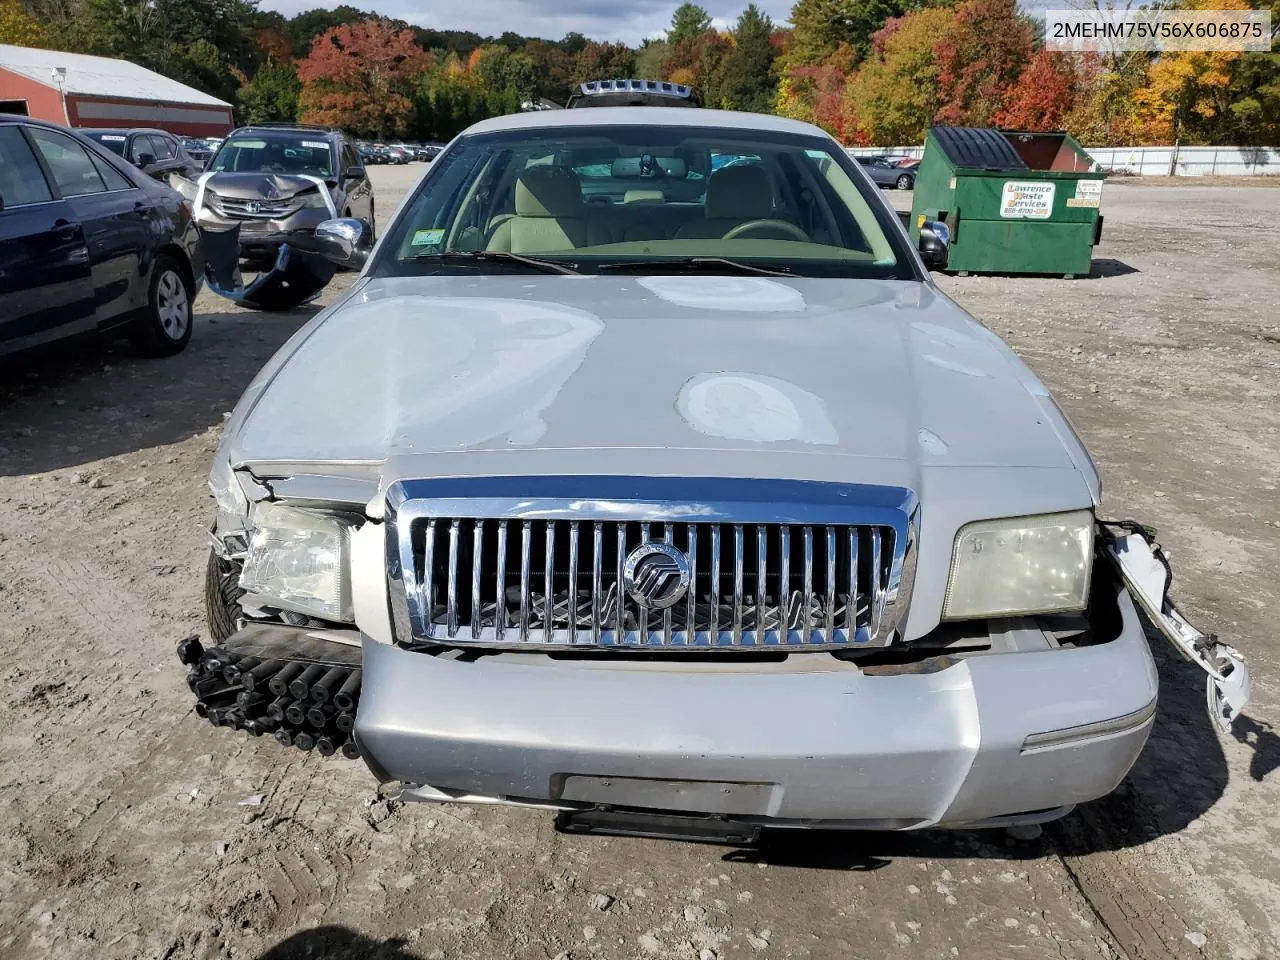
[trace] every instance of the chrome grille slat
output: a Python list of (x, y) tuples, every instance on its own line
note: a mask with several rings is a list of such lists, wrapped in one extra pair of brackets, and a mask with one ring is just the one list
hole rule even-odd
[(836, 608), (838, 600), (836, 573), (837, 568), (836, 545), (836, 534), (834, 526), (826, 526), (826, 574), (824, 586), (826, 596), (824, 628), (827, 636), (834, 634)]
[(709, 634), (709, 642), (713, 647), (719, 643), (719, 606), (720, 594), (719, 589), (721, 570), (721, 557), (720, 528), (717, 523), (711, 526), (711, 553), (712, 557), (711, 576)]
[(435, 534), (438, 522), (434, 519), (429, 519), (426, 526), (423, 575), (421, 579), (422, 598), (420, 603), (427, 613), (426, 634), (429, 639), (434, 633), (434, 597), (433, 582), (434, 560)]
[(503, 638), (506, 624), (505, 605), (507, 544), (508, 521), (500, 520), (498, 525), (496, 587), (495, 594), (495, 638), (500, 642)]
[(532, 521), (525, 520), (522, 527), (520, 575), (520, 612), (519, 623), (520, 637), (522, 641), (528, 641), (530, 621), (531, 591), (530, 577), (531, 573)]
[(545, 539), (544, 579), (543, 618), (542, 624), (543, 632), (543, 640), (550, 641), (554, 620), (554, 603), (555, 591), (554, 587), (555, 565), (555, 523), (548, 520), (546, 524)]
[(447, 583), (447, 607), (446, 620), (448, 637), (453, 638), (458, 634), (458, 554), (461, 520), (455, 518), (450, 526), (449, 535), (449, 541)]
[(735, 646), (742, 644), (744, 589), (744, 533), (742, 524), (735, 524), (733, 530), (734, 567), (733, 580), (733, 637), (732, 641)]
[(591, 608), (592, 640), (593, 644), (599, 644), (601, 639), (601, 613), (600, 608), (603, 559), (603, 524), (597, 521), (593, 525), (593, 551), (592, 574)]
[(567, 614), (569, 638), (569, 643), (573, 644), (576, 640), (578, 612), (578, 564), (579, 542), (579, 523), (573, 520), (570, 524), (569, 545), (569, 602)]
[(806, 526), (803, 531), (803, 586), (802, 601), (800, 609), (800, 621), (802, 633), (801, 643), (809, 643), (811, 639), (810, 619), (813, 596), (813, 532), (811, 527)]
[[(397, 637), (458, 645), (559, 648), (626, 647), (676, 651), (683, 649), (816, 649), (883, 645), (893, 641), (909, 595), (914, 566), (914, 507), (897, 515), (882, 508), (863, 521), (842, 503), (828, 520), (792, 503), (786, 510), (766, 499), (739, 518), (728, 512), (658, 503), (596, 509), (588, 499), (540, 510), (538, 500), (388, 498), (387, 559), (392, 620)], [(628, 557), (646, 541), (674, 549), (688, 590), (674, 604), (641, 604), (623, 584)]]

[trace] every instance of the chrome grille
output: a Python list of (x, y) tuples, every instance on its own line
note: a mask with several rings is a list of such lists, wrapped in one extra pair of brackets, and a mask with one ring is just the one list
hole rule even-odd
[[(910, 580), (914, 496), (899, 488), (802, 483), (782, 485), (796, 500), (776, 500), (778, 483), (769, 481), (701, 481), (712, 489), (727, 483), (738, 498), (708, 502), (686, 497), (692, 482), (647, 478), (538, 478), (408, 481), (393, 486), (388, 497), (388, 570), (398, 635), (403, 639), (498, 647), (805, 648), (887, 644), (905, 607)], [(624, 568), (631, 553), (646, 543), (668, 543), (687, 559), (688, 589), (674, 604), (658, 610), (626, 585)], [(686, 498), (665, 501), (637, 495), (636, 486), (674, 496), (684, 489)], [(490, 486), (511, 496), (485, 496)], [(573, 494), (603, 488), (589, 499)], [(800, 500), (822, 491), (816, 504)]]
[(280, 200), (248, 200), (225, 197), (209, 191), (206, 196), (206, 201), (219, 215), (239, 219), (281, 219), (289, 216), (300, 208), (300, 201), (295, 198)]

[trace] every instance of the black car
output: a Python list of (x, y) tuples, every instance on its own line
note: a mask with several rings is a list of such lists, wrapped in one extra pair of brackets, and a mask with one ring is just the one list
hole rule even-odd
[(193, 323), (192, 305), (203, 271), (201, 248), (190, 206), (174, 191), (154, 181), (91, 140), (57, 125), (25, 117), (0, 114), (0, 354), (7, 354), (66, 337), (98, 331), (130, 335), (147, 353), (162, 355), (180, 352), (190, 340)]
[(203, 162), (193, 157), (175, 136), (162, 130), (145, 128), (124, 129), (114, 128), (92, 128), (79, 131), (128, 161), (148, 175), (164, 183), (171, 172), (190, 178), (198, 176), (203, 167)]

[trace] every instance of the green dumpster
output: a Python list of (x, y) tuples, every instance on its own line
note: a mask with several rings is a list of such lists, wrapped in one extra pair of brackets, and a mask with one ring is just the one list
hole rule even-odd
[(1054, 274), (1069, 277), (1088, 275), (1094, 246), (1100, 241), (1102, 222), (1100, 203), (1104, 172), (1092, 172), (1093, 160), (1067, 132), (1035, 133), (992, 129), (936, 126), (929, 131), (915, 183), (910, 228), (911, 238), (918, 244), (920, 225), (926, 220), (942, 220), (951, 229), (947, 271), (961, 272)]

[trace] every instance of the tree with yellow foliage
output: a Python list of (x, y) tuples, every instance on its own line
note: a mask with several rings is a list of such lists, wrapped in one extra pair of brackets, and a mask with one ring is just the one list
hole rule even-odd
[[(1243, 55), (1240, 51), (1187, 51), (1162, 53), (1150, 66), (1146, 85), (1135, 91), (1136, 116), (1145, 142), (1195, 141), (1210, 138), (1214, 127), (1223, 123), (1230, 115), (1230, 93), (1236, 65)], [(1243, 0), (1185, 0), (1174, 9), (1189, 10), (1247, 10), (1252, 8)]]
[(28, 47), (48, 47), (51, 43), (51, 39), (44, 28), (26, 9), (20, 0), (0, 0), (0, 43)]

